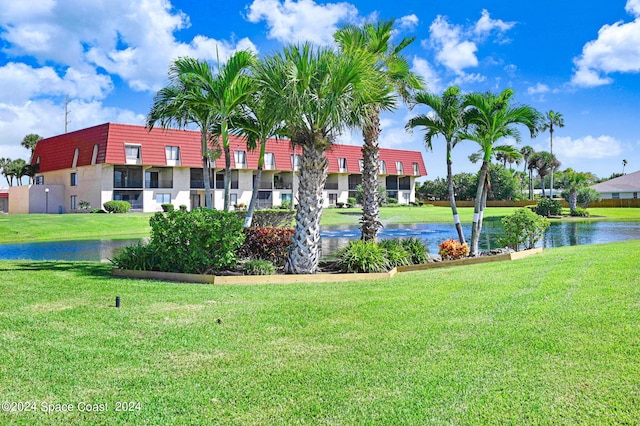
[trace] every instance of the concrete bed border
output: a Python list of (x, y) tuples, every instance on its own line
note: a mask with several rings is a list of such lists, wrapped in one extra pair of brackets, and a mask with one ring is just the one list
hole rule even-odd
[(117, 277), (139, 279), (144, 279), (187, 283), (225, 285), (249, 285), (272, 284), (321, 283), (329, 283), (366, 280), (388, 279), (399, 273), (425, 270), (444, 267), (468, 265), (518, 259), (543, 252), (542, 248), (528, 250), (500, 255), (461, 259), (450, 261), (436, 262), (416, 265), (400, 266), (385, 273), (323, 273), (304, 275), (261, 275), (222, 276), (195, 274), (188, 274), (168, 272), (112, 269), (112, 275)]

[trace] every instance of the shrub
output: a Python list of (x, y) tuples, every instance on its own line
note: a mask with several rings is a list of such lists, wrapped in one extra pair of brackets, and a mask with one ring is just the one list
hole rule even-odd
[(562, 205), (559, 200), (549, 199), (545, 198), (540, 200), (537, 205), (536, 210), (536, 214), (543, 216), (558, 216), (562, 214)]
[(402, 245), (400, 239), (389, 239), (383, 240), (378, 244), (386, 251), (386, 254), (390, 267), (402, 266), (411, 264), (411, 255), (407, 251)]
[(243, 271), (245, 275), (273, 275), (276, 269), (274, 265), (270, 262), (265, 260), (257, 259), (246, 262), (243, 266)]
[(106, 211), (101, 209), (96, 208), (96, 209), (91, 210), (91, 213), (99, 213), (103, 214), (107, 212)]
[[(278, 228), (290, 228), (294, 222), (295, 211), (291, 210), (271, 209), (266, 209), (264, 210), (258, 210), (254, 211), (252, 221), (252, 227), (261, 228), (273, 227)], [(234, 212), (239, 217), (244, 221), (246, 214), (244, 211)]]
[(351, 207), (354, 207), (357, 203), (356, 197), (348, 197), (347, 202)]
[(291, 208), (291, 201), (289, 200), (283, 200), (280, 205), (280, 209), (285, 210), (290, 210)]
[(388, 197), (386, 202), (389, 204), (398, 204), (398, 199), (390, 197)]
[(131, 206), (129, 202), (125, 201), (117, 200), (113, 200), (104, 203), (103, 206), (106, 212), (111, 213), (126, 213), (130, 210)]
[(126, 246), (117, 250), (115, 256), (111, 261), (118, 269), (141, 270), (153, 270), (158, 261), (151, 246), (138, 242), (137, 244)]
[(410, 254), (412, 264), (420, 264), (427, 263), (428, 259), (428, 249), (422, 241), (416, 237), (412, 237), (400, 240), (402, 245), (406, 251)]
[(339, 208), (343, 208), (345, 204), (344, 202), (336, 202), (336, 207)]
[(88, 212), (91, 208), (90, 204), (88, 201), (80, 200), (78, 204), (79, 205), (79, 209), (85, 212)]
[(179, 209), (182, 211), (187, 211), (187, 205), (181, 205), (180, 204)]
[(161, 204), (161, 205), (163, 212), (173, 212), (175, 209), (173, 205), (174, 204), (167, 203), (163, 203), (165, 204)]
[(283, 266), (288, 256), (289, 249), (293, 243), (293, 238), (294, 230), (289, 228), (276, 228), (272, 227), (262, 228), (255, 228), (251, 227), (244, 230), (246, 237), (242, 246), (239, 252), (241, 256), (253, 259), (259, 259), (269, 261), (278, 266)]
[(144, 266), (145, 270), (154, 270), (168, 272), (193, 273), (207, 273), (214, 270), (221, 270), (235, 266), (237, 260), (236, 253), (244, 240), (243, 223), (235, 214), (216, 210), (198, 208), (190, 212), (180, 210), (166, 213), (157, 213), (150, 219), (151, 235), (149, 243), (142, 248), (125, 250), (117, 255), (112, 261), (115, 265), (135, 264)]
[(578, 207), (577, 207), (569, 213), (571, 214), (569, 215), (576, 217), (588, 217), (589, 215), (588, 211), (586, 209)]
[(549, 220), (525, 208), (517, 210), (513, 215), (505, 217), (501, 220), (504, 229), (505, 237), (500, 239), (500, 243), (505, 245), (517, 251), (521, 245), (529, 249), (533, 248), (543, 235), (545, 230), (549, 227)]
[(337, 264), (343, 272), (362, 272), (366, 273), (379, 272), (384, 272), (388, 270), (390, 266), (386, 255), (386, 251), (374, 241), (352, 240), (349, 244), (338, 251), (336, 255), (337, 259)]
[(469, 247), (466, 243), (462, 244), (457, 240), (452, 239), (448, 239), (439, 244), (439, 254), (443, 260), (453, 260), (463, 258), (468, 256), (470, 251)]

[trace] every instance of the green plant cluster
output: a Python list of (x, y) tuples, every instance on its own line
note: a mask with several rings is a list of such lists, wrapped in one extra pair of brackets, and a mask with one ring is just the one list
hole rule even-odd
[(243, 266), (243, 271), (245, 275), (274, 275), (276, 268), (273, 263), (269, 261), (260, 259), (256, 259), (245, 262)]
[(113, 201), (108, 201), (103, 204), (104, 210), (109, 213), (127, 213), (131, 208), (130, 202), (119, 200), (111, 200)]
[(407, 239), (398, 239), (384, 240), (379, 243), (372, 240), (367, 241), (361, 240), (356, 240), (350, 241), (348, 245), (339, 250), (337, 254), (337, 265), (343, 272), (354, 273), (366, 273), (385, 272), (392, 268), (398, 266), (421, 263), (425, 263), (428, 257), (428, 253), (427, 249), (421, 241), (414, 237)]
[[(290, 228), (294, 220), (295, 211), (291, 210), (275, 209), (265, 209), (263, 210), (257, 210), (253, 212), (252, 223), (251, 227), (262, 228), (272, 227), (277, 228)], [(246, 213), (245, 211), (238, 211), (234, 213), (244, 220)]]
[(120, 269), (137, 269), (184, 273), (207, 273), (235, 267), (237, 262), (237, 253), (244, 240), (243, 221), (233, 213), (199, 208), (189, 212), (181, 210), (165, 213), (157, 213), (150, 218), (151, 236), (149, 243), (129, 247), (120, 252), (111, 262)]
[(505, 236), (500, 239), (500, 243), (517, 251), (519, 250), (520, 246), (530, 249), (534, 248), (536, 243), (541, 239), (545, 231), (549, 226), (549, 220), (535, 213), (528, 209), (524, 208), (518, 210), (513, 214), (502, 219), (501, 221), (503, 225)]
[(169, 203), (163, 203), (161, 205), (163, 212), (171, 212), (175, 210), (175, 208), (173, 204)]
[(545, 198), (539, 201), (536, 207), (536, 213), (541, 216), (547, 216), (545, 217), (554, 216), (560, 216), (562, 213), (562, 204), (557, 200)]
[(439, 254), (443, 260), (454, 260), (463, 258), (469, 256), (470, 249), (466, 243), (462, 244), (457, 240), (452, 239), (448, 239), (439, 244)]
[(260, 228), (251, 227), (244, 230), (246, 237), (239, 253), (241, 257), (246, 257), (250, 259), (258, 259), (268, 261), (279, 266), (283, 266), (288, 256), (289, 249), (293, 243), (293, 238), (294, 230), (290, 228), (276, 228), (272, 227)]
[(570, 215), (574, 217), (589, 217), (589, 212), (585, 209), (580, 207), (576, 207), (575, 209), (570, 212)]

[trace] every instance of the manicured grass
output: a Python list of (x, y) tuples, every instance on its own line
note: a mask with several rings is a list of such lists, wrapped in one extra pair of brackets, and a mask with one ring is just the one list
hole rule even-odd
[[(42, 262), (1, 262), (0, 305), (0, 393), (2, 400), (76, 404), (83, 402), (108, 405), (105, 413), (0, 413), (0, 424), (272, 424), (637, 424), (640, 419), (640, 288), (636, 279), (640, 241), (602, 245), (563, 247), (518, 261), (485, 264), (402, 274), (390, 280), (333, 284), (240, 286), (210, 286), (118, 279), (108, 276), (108, 266), (96, 263)], [(140, 412), (114, 412), (116, 401), (140, 402)], [(121, 296), (122, 307), (114, 308), (115, 295)]]
[(150, 231), (149, 223), (150, 213), (129, 213), (125, 214), (56, 214), (0, 215), (0, 243), (28, 242), (62, 240), (81, 240), (107, 238), (112, 239), (142, 238), (148, 236)]

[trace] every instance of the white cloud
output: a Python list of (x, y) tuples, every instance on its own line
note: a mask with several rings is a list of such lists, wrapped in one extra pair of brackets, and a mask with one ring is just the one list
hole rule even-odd
[(613, 81), (607, 74), (615, 72), (640, 73), (640, 0), (629, 0), (625, 9), (636, 16), (635, 20), (629, 23), (617, 22), (611, 25), (604, 25), (598, 32), (598, 38), (585, 44), (581, 55), (573, 60), (576, 66), (571, 82), (575, 85), (586, 87), (590, 87), (609, 84)]
[(436, 93), (440, 93), (443, 89), (440, 78), (435, 71), (431, 66), (427, 60), (414, 56), (412, 62), (412, 71), (423, 78), (426, 85), (426, 89), (432, 92)]
[(397, 24), (401, 29), (410, 31), (414, 30), (417, 26), (419, 22), (417, 15), (413, 14), (409, 15), (407, 15), (397, 20)]
[(312, 0), (283, 0), (254, 0), (247, 8), (247, 20), (253, 23), (265, 21), (269, 29), (267, 37), (285, 43), (295, 43), (303, 41), (310, 41), (321, 44), (333, 44), (333, 35), (340, 23), (354, 23), (358, 15), (358, 11), (353, 5), (344, 2), (338, 3), (327, 3), (321, 6)]
[(539, 82), (534, 86), (532, 86), (527, 89), (527, 92), (529, 95), (542, 94), (549, 92), (550, 90), (549, 86), (545, 84)]
[(568, 158), (597, 159), (611, 157), (615, 157), (621, 154), (623, 150), (622, 144), (617, 140), (610, 136), (603, 135), (598, 137), (588, 136), (574, 140), (570, 137), (560, 137), (554, 138), (554, 154), (559, 158)]
[(477, 50), (477, 46), (474, 42), (463, 39), (463, 28), (449, 23), (445, 17), (439, 15), (432, 23), (430, 27), (430, 40), (432, 44), (437, 50), (436, 58), (445, 66), (458, 74), (462, 74), (464, 68), (475, 67), (478, 65), (478, 60), (475, 54)]
[(481, 14), (481, 18), (476, 22), (475, 26), (474, 31), (478, 36), (482, 37), (486, 36), (495, 30), (501, 35), (515, 26), (517, 22), (506, 22), (502, 20), (498, 19), (491, 19), (489, 12), (485, 9), (483, 9)]

